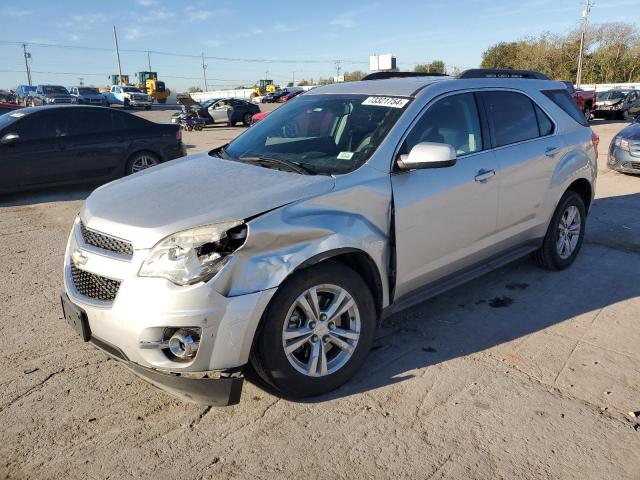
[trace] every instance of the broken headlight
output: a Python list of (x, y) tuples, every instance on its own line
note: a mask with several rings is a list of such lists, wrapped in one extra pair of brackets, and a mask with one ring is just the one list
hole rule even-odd
[(247, 232), (247, 227), (242, 221), (235, 221), (203, 226), (181, 232), (168, 236), (153, 247), (147, 259), (140, 268), (139, 276), (165, 278), (178, 285), (188, 285), (208, 280), (221, 270), (230, 255), (245, 243)]

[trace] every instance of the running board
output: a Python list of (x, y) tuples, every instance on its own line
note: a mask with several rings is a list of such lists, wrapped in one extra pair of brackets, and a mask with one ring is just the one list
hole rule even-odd
[(391, 305), (384, 310), (383, 315), (385, 317), (406, 309), (468, 282), (514, 261), (538, 249), (539, 247), (539, 242), (526, 244), (495, 257), (491, 258), (480, 263), (437, 281), (426, 285), (403, 296), (397, 300)]

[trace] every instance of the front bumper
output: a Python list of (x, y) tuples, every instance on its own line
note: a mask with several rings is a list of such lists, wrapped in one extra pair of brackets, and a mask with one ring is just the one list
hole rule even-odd
[(130, 100), (129, 103), (132, 107), (149, 107), (154, 103), (151, 101), (146, 101), (134, 100)]
[(632, 155), (628, 152), (614, 145), (610, 149), (607, 160), (607, 166), (611, 169), (623, 173), (640, 174), (640, 157)]
[[(112, 358), (122, 363), (127, 369), (158, 388), (184, 400), (204, 405), (227, 406), (239, 403), (244, 379), (241, 369), (218, 372), (191, 372), (187, 374), (167, 372), (142, 366), (130, 361), (124, 352), (119, 348), (93, 335), (88, 325), (86, 313), (71, 302), (67, 294), (63, 292), (62, 296), (63, 314), (70, 324), (78, 321), (80, 315), (84, 317), (82, 321), (87, 324), (82, 335), (83, 340), (87, 341), (105, 352)], [(75, 317), (71, 309), (78, 311)]]
[[(65, 293), (73, 305), (84, 312), (90, 334), (88, 339), (121, 360), (137, 374), (163, 389), (184, 398), (202, 403), (208, 395), (210, 404), (221, 404), (217, 390), (223, 389), (222, 396), (235, 394), (239, 380), (226, 380), (229, 371), (239, 371), (247, 363), (256, 328), (265, 309), (275, 290), (271, 289), (228, 298), (215, 289), (215, 277), (208, 282), (187, 286), (178, 286), (164, 279), (139, 277), (137, 273), (149, 251), (136, 249), (129, 259), (86, 244), (77, 222), (70, 236), (65, 257), (64, 274)], [(102, 301), (87, 297), (78, 291), (71, 274), (71, 252), (79, 252), (85, 263), (75, 267), (92, 274), (121, 281), (113, 301)], [(195, 357), (186, 361), (179, 361), (160, 348), (144, 348), (148, 343), (162, 341), (166, 329), (200, 328), (200, 344)], [(220, 377), (217, 385), (227, 385), (223, 387), (207, 386), (213, 375)]]

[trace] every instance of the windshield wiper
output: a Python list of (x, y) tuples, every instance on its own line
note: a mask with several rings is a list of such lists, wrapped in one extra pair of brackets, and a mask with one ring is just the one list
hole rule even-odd
[(244, 156), (239, 158), (240, 161), (242, 161), (266, 164), (273, 164), (287, 167), (291, 170), (297, 173), (309, 175), (315, 175), (315, 172), (304, 166), (296, 162), (280, 158), (271, 157), (267, 156)]

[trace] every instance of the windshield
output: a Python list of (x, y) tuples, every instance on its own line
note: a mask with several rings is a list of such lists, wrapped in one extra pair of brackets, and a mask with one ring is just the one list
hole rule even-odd
[(43, 89), (43, 93), (46, 94), (68, 94), (68, 92), (65, 87), (59, 86), (44, 86)]
[(122, 87), (122, 90), (125, 92), (142, 93), (137, 88), (133, 87)]
[[(18, 120), (26, 115), (24, 112), (14, 111), (8, 113), (0, 115), (0, 132), (6, 127)], [(2, 133), (7, 133), (6, 131)]]
[(78, 88), (78, 90), (79, 94), (84, 95), (90, 95), (99, 94), (99, 92), (97, 88), (92, 88), (85, 87), (81, 88)]
[(604, 92), (597, 94), (597, 100), (618, 100), (626, 97), (627, 93), (627, 92), (613, 90)]
[(357, 169), (373, 154), (409, 103), (409, 99), (397, 97), (369, 97), (365, 95), (302, 95), (293, 102), (285, 104), (231, 143), (223, 153), (237, 160), (267, 157), (294, 162), (313, 173), (324, 174), (343, 174)]

